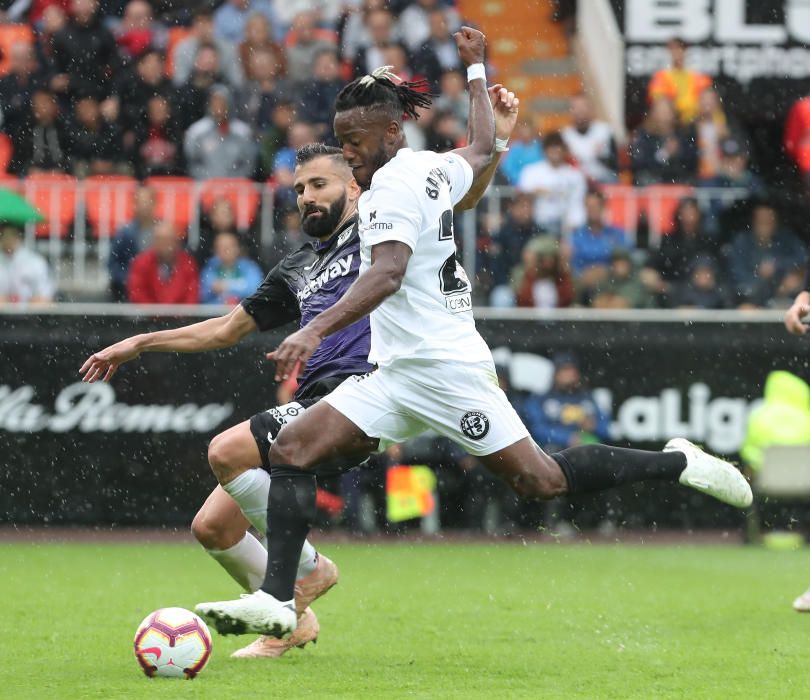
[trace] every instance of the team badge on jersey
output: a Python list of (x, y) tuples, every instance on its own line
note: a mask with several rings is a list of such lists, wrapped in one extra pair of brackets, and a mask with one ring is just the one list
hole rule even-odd
[(461, 430), (465, 436), (473, 440), (479, 440), (484, 438), (489, 432), (490, 424), (488, 417), (483, 413), (479, 411), (469, 411), (462, 416), (460, 423)]

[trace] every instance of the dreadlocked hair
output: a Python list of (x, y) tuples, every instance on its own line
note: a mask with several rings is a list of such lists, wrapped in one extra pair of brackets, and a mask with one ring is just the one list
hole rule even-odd
[(358, 107), (378, 107), (388, 109), (399, 118), (403, 114), (414, 119), (418, 119), (417, 107), (430, 107), (433, 95), (426, 91), (429, 86), (428, 80), (410, 81), (401, 81), (392, 70), (393, 66), (383, 66), (376, 69), (370, 74), (356, 79), (345, 86), (337, 96), (335, 107), (337, 112), (349, 110)]

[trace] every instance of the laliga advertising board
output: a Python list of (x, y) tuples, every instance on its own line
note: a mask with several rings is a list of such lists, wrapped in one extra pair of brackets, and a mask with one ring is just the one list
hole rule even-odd
[(668, 65), (667, 41), (673, 37), (683, 38), (688, 44), (687, 63), (690, 67), (712, 77), (726, 99), (733, 103), (736, 116), (741, 119), (755, 119), (766, 112), (784, 112), (794, 100), (807, 94), (810, 80), (810, 4), (801, 0), (656, 0), (611, 0), (626, 44), (625, 59), (626, 64), (628, 115), (634, 122), (644, 110), (646, 85), (654, 72)]
[[(133, 333), (184, 323), (182, 319), (81, 318), (67, 324), (60, 316), (29, 316), (6, 318), (0, 347), (0, 451), (16, 469), (0, 470), (0, 519), (14, 523), (137, 524), (185, 527), (215, 483), (206, 462), (206, 445), (213, 435), (267, 406), (276, 397), (273, 369), (263, 357), (282, 337), (274, 333), (252, 336), (232, 350), (181, 357), (153, 352), (120, 369), (112, 384), (82, 384), (76, 374), (76, 359), (119, 338), (123, 323)], [(765, 377), (772, 369), (789, 369), (803, 375), (810, 344), (776, 331), (774, 322), (620, 322), (569, 320), (501, 320), (480, 310), (478, 326), (491, 348), (507, 348), (525, 368), (512, 376), (519, 389), (541, 391), (548, 380), (548, 357), (559, 351), (576, 352), (585, 378), (612, 415), (611, 442), (657, 449), (674, 434), (702, 443), (717, 453), (734, 456), (744, 437), (748, 412), (761, 396)], [(657, 522), (666, 526), (665, 506), (677, 510), (684, 490), (677, 489), (658, 501)], [(698, 515), (717, 524), (724, 516), (708, 507)], [(628, 511), (637, 506), (629, 499)]]

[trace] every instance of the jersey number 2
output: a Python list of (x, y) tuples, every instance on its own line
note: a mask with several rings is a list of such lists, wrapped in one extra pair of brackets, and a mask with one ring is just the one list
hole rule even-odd
[(438, 241), (453, 240), (454, 236), (453, 225), (453, 214), (452, 210), (447, 210), (441, 214)]

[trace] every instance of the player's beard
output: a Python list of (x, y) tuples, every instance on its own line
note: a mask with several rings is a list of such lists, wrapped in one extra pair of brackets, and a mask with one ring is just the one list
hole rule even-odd
[[(303, 213), (302, 223), (302, 227), (305, 233), (312, 237), (321, 239), (328, 238), (335, 233), (338, 224), (345, 210), (347, 196), (345, 192), (328, 207), (310, 207), (305, 209)], [(308, 215), (315, 211), (321, 212), (321, 216), (314, 218)]]

